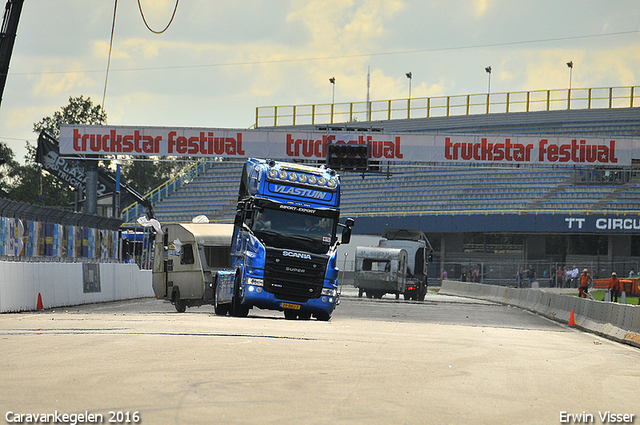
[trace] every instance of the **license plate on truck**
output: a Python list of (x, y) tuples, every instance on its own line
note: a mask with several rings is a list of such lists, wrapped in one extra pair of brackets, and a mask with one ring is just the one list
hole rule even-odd
[(301, 306), (297, 304), (283, 302), (281, 305), (282, 308), (287, 309), (300, 310)]

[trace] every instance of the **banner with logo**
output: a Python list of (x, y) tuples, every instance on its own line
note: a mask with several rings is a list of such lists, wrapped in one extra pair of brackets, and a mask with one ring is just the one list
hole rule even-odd
[[(51, 174), (64, 181), (70, 186), (79, 191), (84, 192), (86, 184), (86, 174), (84, 160), (80, 158), (74, 158), (64, 157), (60, 152), (58, 142), (42, 130), (39, 136), (36, 157), (36, 162), (42, 164), (43, 168)], [(97, 190), (98, 198), (116, 192), (116, 179), (104, 170), (99, 168), (98, 171), (98, 185)], [(127, 205), (132, 202), (137, 201), (147, 205), (141, 195), (137, 193), (134, 189), (125, 184), (121, 184), (121, 195), (120, 199), (121, 205)]]
[(369, 160), (450, 163), (484, 163), (521, 165), (532, 164), (581, 166), (598, 165), (630, 166), (633, 159), (640, 159), (640, 138), (607, 138), (461, 135), (349, 132), (304, 132), (273, 130), (268, 131), (238, 129), (114, 126), (62, 125), (60, 140), (60, 154), (65, 155), (88, 155), (175, 156), (243, 158), (252, 157), (290, 160), (297, 159), (322, 160), (326, 158), (326, 145), (332, 143), (366, 144), (370, 147)]
[[(79, 191), (84, 192), (86, 184), (86, 174), (83, 160), (78, 158), (62, 158), (59, 152), (58, 143), (45, 132), (41, 132), (38, 139), (38, 145), (36, 153), (36, 162), (42, 164), (43, 168), (51, 174), (64, 181), (70, 186)], [(112, 192), (113, 188), (107, 175), (104, 172), (98, 171), (98, 198)]]

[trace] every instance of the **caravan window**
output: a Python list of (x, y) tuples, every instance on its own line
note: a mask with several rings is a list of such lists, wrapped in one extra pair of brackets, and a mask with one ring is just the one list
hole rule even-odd
[(367, 259), (363, 259), (363, 263), (362, 268), (363, 271), (390, 271), (391, 267), (390, 261), (388, 260)]
[(181, 264), (194, 264), (193, 244), (186, 244), (182, 246), (181, 253)]
[(210, 268), (231, 268), (231, 248), (226, 246), (205, 246), (204, 249), (206, 260), (207, 266)]

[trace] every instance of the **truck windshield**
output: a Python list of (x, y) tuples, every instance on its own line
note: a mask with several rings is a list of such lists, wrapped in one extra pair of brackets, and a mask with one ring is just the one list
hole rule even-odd
[(327, 253), (333, 239), (335, 224), (335, 219), (330, 217), (323, 217), (278, 209), (265, 208), (256, 210), (251, 228), (254, 233), (265, 245), (277, 248), (296, 249), (318, 254)]

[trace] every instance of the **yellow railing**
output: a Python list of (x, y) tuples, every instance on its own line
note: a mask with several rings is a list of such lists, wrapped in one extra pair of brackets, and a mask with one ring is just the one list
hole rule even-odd
[[(148, 193), (144, 195), (144, 198), (150, 200), (152, 204), (155, 204), (174, 192), (197, 176), (203, 173), (214, 165), (215, 159), (211, 158), (205, 158), (199, 160), (179, 173), (177, 176), (170, 179)], [(146, 214), (145, 208), (137, 202), (136, 202), (123, 209), (121, 213), (121, 217), (125, 224), (135, 223), (138, 216)]]
[(341, 103), (311, 104), (256, 107), (255, 127), (287, 125), (324, 124), (430, 117), (498, 113), (543, 111), (577, 109), (602, 109), (640, 106), (640, 86), (619, 87), (540, 90), (499, 93), (412, 98)]

